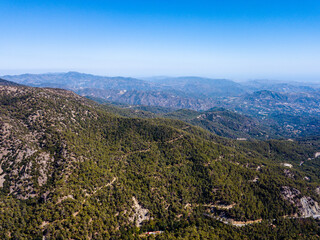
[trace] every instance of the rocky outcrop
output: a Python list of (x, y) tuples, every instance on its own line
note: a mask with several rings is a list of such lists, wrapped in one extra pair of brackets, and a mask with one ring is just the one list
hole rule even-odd
[(320, 216), (320, 208), (318, 204), (319, 203), (315, 201), (310, 197), (305, 197), (305, 196), (300, 199), (300, 204), (299, 209), (303, 217), (316, 217)]
[(294, 179), (294, 177), (295, 175), (289, 170), (288, 169), (284, 169), (284, 175), (289, 178)]
[(320, 206), (319, 208), (318, 202), (314, 201), (311, 197), (305, 196), (301, 196), (301, 192), (297, 189), (288, 187), (289, 186), (283, 186), (281, 190), (281, 192), (283, 199), (284, 199), (292, 204), (297, 207), (302, 218), (303, 217), (311, 217), (318, 218), (320, 215)]
[(286, 200), (293, 204), (295, 204), (295, 200), (301, 193), (298, 189), (287, 187), (289, 186), (283, 186), (281, 190), (282, 197)]
[(281, 163), (280, 165), (284, 167), (292, 168), (294, 166), (292, 164), (286, 163)]
[(5, 180), (5, 174), (3, 174), (3, 171), (1, 167), (1, 163), (0, 165), (0, 187), (3, 187), (3, 184)]
[(133, 203), (133, 214), (129, 219), (129, 221), (134, 222), (136, 222), (136, 226), (139, 227), (140, 227), (143, 221), (148, 221), (150, 218), (149, 210), (148, 209), (144, 209), (139, 203), (137, 199), (134, 197), (132, 197)]

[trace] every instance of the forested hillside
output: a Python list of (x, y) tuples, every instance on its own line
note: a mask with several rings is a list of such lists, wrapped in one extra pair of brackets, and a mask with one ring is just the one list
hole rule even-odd
[(244, 114), (238, 113), (222, 108), (213, 108), (206, 111), (197, 111), (186, 109), (181, 109), (177, 110), (170, 108), (147, 106), (134, 106), (123, 104), (118, 104), (116, 103), (110, 104), (99, 98), (88, 98), (102, 104), (106, 110), (120, 116), (128, 117), (151, 118), (165, 118), (181, 120), (209, 131), (220, 136), (235, 139), (258, 139), (262, 140), (273, 139), (281, 139), (288, 138), (293, 136), (284, 131), (282, 127), (275, 121), (267, 120), (261, 120)]
[(160, 239), (319, 239), (319, 220), (312, 218), (320, 215), (320, 193), (319, 158), (319, 139), (288, 141), (273, 140), (267, 141), (239, 141), (217, 136), (201, 128), (179, 120), (160, 118), (133, 118), (116, 115), (100, 105), (66, 90), (35, 88), (19, 86), (0, 86), (0, 224), (0, 239), (144, 239), (146, 232), (159, 231), (154, 237)]

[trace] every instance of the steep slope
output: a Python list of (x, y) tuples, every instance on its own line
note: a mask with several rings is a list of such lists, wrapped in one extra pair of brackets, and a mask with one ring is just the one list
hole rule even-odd
[[(306, 217), (304, 210), (320, 199), (316, 191), (320, 183), (318, 176), (307, 168), (300, 168), (298, 161), (308, 158), (312, 158), (316, 149), (315, 145), (299, 148), (297, 143), (279, 141), (273, 142), (238, 142), (219, 137), (180, 121), (164, 119), (143, 119), (118, 117), (106, 111), (98, 105), (71, 92), (57, 89), (43, 89), (24, 87), (0, 86), (1, 167), (0, 222), (0, 238), (5, 239), (40, 238), (55, 239), (69, 238), (114, 239), (139, 238), (143, 232), (155, 230), (167, 231), (163, 236), (167, 236), (194, 225), (204, 229), (209, 228), (211, 236), (227, 239), (231, 231), (237, 237), (254, 236), (247, 228), (236, 230), (219, 222), (216, 218), (242, 221), (280, 218), (285, 215), (299, 214)], [(294, 178), (288, 177), (287, 168), (283, 163), (292, 164), (290, 171), (294, 174)], [(294, 196), (290, 199), (284, 195), (284, 190), (295, 191)], [(311, 220), (309, 234), (318, 229)], [(307, 206), (302, 209), (298, 203), (302, 198)], [(317, 213), (318, 209), (314, 207), (313, 212)], [(305, 180), (304, 176), (309, 176), (309, 180)], [(299, 233), (307, 234), (302, 229)]]

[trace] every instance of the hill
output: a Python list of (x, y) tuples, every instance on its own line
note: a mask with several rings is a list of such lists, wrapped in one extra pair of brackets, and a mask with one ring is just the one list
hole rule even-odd
[(3, 86), (21, 86), (21, 85), (14, 82), (8, 81), (0, 78), (0, 85)]
[(185, 109), (181, 109), (177, 110), (173, 108), (155, 107), (151, 106), (119, 104), (115, 103), (111, 104), (101, 99), (91, 98), (89, 98), (102, 104), (106, 110), (120, 116), (128, 117), (151, 118), (160, 118), (177, 119), (202, 128), (220, 136), (236, 139), (238, 138), (259, 139), (263, 140), (270, 139), (277, 139), (285, 137), (279, 134), (279, 130), (277, 125), (264, 124), (256, 118), (251, 117), (221, 108), (213, 108), (207, 111), (197, 111)]
[(255, 92), (246, 94), (239, 97), (221, 99), (216, 102), (216, 104), (222, 107), (248, 115), (261, 120), (266, 125), (273, 125), (278, 126), (278, 134), (283, 136), (292, 137), (307, 136), (314, 135), (316, 136), (320, 134), (320, 114), (319, 109), (320, 95), (319, 91), (310, 92), (306, 93), (302, 92), (298, 93), (281, 93), (265, 90)]
[(220, 136), (236, 139), (239, 138), (252, 138), (261, 139), (278, 138), (280, 137), (273, 128), (264, 125), (256, 119), (242, 114), (237, 113), (221, 108), (217, 108), (206, 111), (199, 112), (188, 110), (179, 110), (162, 115), (167, 118), (178, 119), (190, 123), (194, 125), (199, 126), (211, 132)]
[[(180, 235), (188, 239), (201, 236), (205, 239), (234, 239), (270, 237), (292, 238), (297, 237), (316, 238), (320, 230), (315, 220), (303, 218), (320, 215), (318, 188), (320, 184), (318, 163), (314, 158), (319, 146), (317, 138), (311, 142), (269, 141), (237, 141), (219, 137), (199, 128), (178, 120), (157, 118), (149, 119), (120, 117), (106, 111), (104, 107), (66, 90), (0, 86), (1, 176), (0, 199), (0, 237), (15, 239), (29, 238), (38, 239), (88, 238), (95, 239), (141, 239), (145, 232), (160, 230), (159, 239), (178, 239)], [(240, 230), (231, 225), (245, 225)], [(260, 224), (250, 225), (252, 221), (256, 223), (263, 219)], [(277, 231), (272, 230), (271, 223), (276, 227)], [(284, 216), (293, 216), (285, 220)]]
[(91, 99), (102, 104), (106, 110), (120, 116), (128, 117), (151, 118), (159, 118), (177, 119), (202, 128), (220, 136), (235, 139), (241, 138), (266, 140), (269, 139), (281, 139), (291, 137), (287, 132), (283, 131), (279, 125), (274, 121), (259, 120), (258, 118), (235, 112), (222, 108), (215, 108), (205, 111), (198, 111), (186, 109), (181, 109), (177, 110), (173, 108), (157, 107), (152, 106), (136, 105), (120, 104), (111, 102), (111, 104), (102, 99), (90, 98)]

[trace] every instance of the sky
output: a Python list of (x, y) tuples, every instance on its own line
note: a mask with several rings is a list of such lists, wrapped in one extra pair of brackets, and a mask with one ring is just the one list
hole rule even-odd
[(0, 7), (0, 75), (11, 74), (75, 71), (112, 76), (131, 76), (136, 77), (159, 76), (183, 76), (190, 75), (217, 78), (229, 78), (234, 80), (265, 79), (320, 81), (320, 0), (314, 0), (264, 0), (213, 0), (209, 1), (199, 0), (195, 1), (137, 0), (133, 1), (113, 0), (62, 0), (47, 1), (41, 0), (0, 0)]

